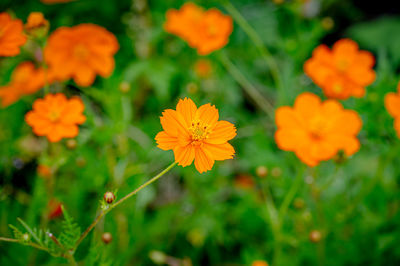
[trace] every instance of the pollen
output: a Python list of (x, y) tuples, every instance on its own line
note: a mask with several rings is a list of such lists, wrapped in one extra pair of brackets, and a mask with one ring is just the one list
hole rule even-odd
[(77, 45), (74, 49), (74, 54), (77, 58), (82, 59), (83, 59), (87, 58), (88, 54), (88, 52), (87, 48), (82, 45)]
[(209, 126), (206, 124), (202, 123), (199, 121), (193, 121), (191, 124), (191, 128), (190, 126), (189, 131), (191, 135), (192, 141), (196, 143), (203, 140), (207, 138), (210, 133)]

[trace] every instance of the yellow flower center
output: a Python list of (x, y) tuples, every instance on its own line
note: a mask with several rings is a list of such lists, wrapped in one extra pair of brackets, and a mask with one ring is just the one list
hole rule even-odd
[(349, 65), (349, 64), (348, 60), (344, 59), (342, 59), (337, 62), (337, 68), (340, 69), (338, 70), (343, 72), (346, 71)]
[(217, 35), (218, 31), (218, 28), (214, 25), (209, 25), (208, 28), (208, 33), (212, 36), (213, 36)]
[(48, 117), (51, 122), (55, 122), (59, 120), (60, 116), (60, 113), (56, 111), (52, 111), (50, 112)]
[(191, 135), (192, 140), (192, 144), (200, 144), (202, 140), (207, 139), (209, 134), (210, 134), (209, 125), (206, 124), (199, 121), (192, 121), (191, 126), (189, 129), (189, 131)]
[(333, 90), (335, 93), (339, 93), (342, 92), (343, 88), (340, 84), (334, 84), (333, 89)]
[(311, 137), (315, 140), (318, 140), (322, 138), (327, 129), (328, 125), (327, 121), (321, 116), (316, 116), (310, 121), (309, 128)]
[(88, 56), (89, 52), (87, 48), (83, 45), (79, 44), (76, 47), (75, 45), (74, 52), (74, 56), (80, 59), (84, 59)]

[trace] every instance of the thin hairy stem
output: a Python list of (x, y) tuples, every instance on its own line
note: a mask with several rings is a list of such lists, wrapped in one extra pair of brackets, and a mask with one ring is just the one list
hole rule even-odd
[(39, 245), (31, 242), (26, 243), (22, 243), (20, 240), (11, 238), (1, 237), (0, 236), (0, 241), (9, 242), (19, 243), (21, 244), (30, 246), (34, 248), (48, 252), (50, 251), (45, 247)]
[(295, 180), (293, 181), (288, 193), (286, 194), (284, 199), (279, 209), (279, 216), (282, 223), (286, 215), (288, 209), (295, 196), (303, 182), (303, 167), (297, 174)]
[(96, 218), (82, 234), (75, 246), (75, 250), (79, 245), (86, 237), (97, 224), (101, 219), (104, 216), (110, 211), (114, 208), (133, 196), (146, 187), (156, 181), (165, 174), (177, 164), (177, 162), (174, 162), (161, 172), (140, 186), (136, 189), (125, 196), (116, 202), (112, 205), (106, 210), (102, 210), (98, 216)]
[(217, 55), (220, 61), (230, 74), (236, 81), (236, 82), (240, 84), (245, 91), (257, 105), (260, 109), (264, 111), (270, 118), (272, 120), (274, 116), (274, 108), (270, 102), (261, 94), (243, 74), (229, 59), (227, 55), (222, 51)]
[(283, 85), (280, 78), (280, 73), (278, 65), (258, 34), (241, 14), (232, 4), (229, 0), (222, 1), (225, 8), (236, 22), (250, 38), (270, 69), (271, 75), (275, 84), (278, 89)]

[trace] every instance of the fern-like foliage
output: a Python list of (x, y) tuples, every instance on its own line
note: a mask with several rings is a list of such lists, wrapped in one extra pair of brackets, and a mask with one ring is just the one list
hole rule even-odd
[(23, 233), (16, 227), (10, 224), (9, 226), (12, 230), (15, 238), (16, 239), (22, 243), (28, 243), (30, 240), (30, 236), (27, 234)]
[(63, 247), (67, 250), (73, 250), (75, 247), (75, 245), (79, 238), (80, 238), (81, 230), (77, 223), (76, 224), (72, 217), (71, 218), (63, 206), (62, 208), (63, 213), (64, 217), (64, 221), (62, 223), (62, 230), (63, 230), (59, 237), (59, 240)]

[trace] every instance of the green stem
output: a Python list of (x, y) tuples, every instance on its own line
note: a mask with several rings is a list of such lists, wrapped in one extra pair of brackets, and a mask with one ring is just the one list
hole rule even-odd
[(280, 231), (281, 227), (277, 210), (270, 191), (268, 186), (268, 184), (266, 188), (261, 190), (261, 193), (263, 198), (265, 202), (265, 206), (268, 214), (268, 221), (270, 225), (275, 242), (273, 253), (273, 264), (271, 265), (278, 265), (279, 257), (280, 259), (281, 249), (281, 235)]
[(320, 190), (323, 191), (324, 191), (329, 188), (336, 179), (337, 175), (339, 171), (340, 165), (337, 164), (335, 167), (334, 173), (332, 174), (324, 184), (320, 186)]
[(220, 61), (230, 74), (242, 87), (255, 103), (273, 120), (274, 114), (274, 108), (270, 102), (260, 93), (242, 73), (229, 59), (225, 53), (222, 51), (217, 55)]
[(42, 66), (44, 70), (44, 74), (45, 82), (43, 90), (44, 88), (44, 95), (46, 95), (50, 93), (50, 91), (48, 79), (48, 67), (45, 61), (44, 57), (45, 51), (44, 53), (45, 45), (44, 43), (41, 47), (42, 53), (42, 57), (43, 63), (42, 61)]
[(66, 257), (66, 258), (71, 266), (76, 266), (78, 265), (74, 258), (75, 257), (71, 254)]
[(177, 164), (177, 162), (175, 162), (171, 164), (161, 172), (140, 186), (136, 189), (125, 196), (116, 202), (112, 205), (106, 210), (102, 210), (98, 216), (96, 218), (82, 234), (75, 246), (75, 250), (79, 245), (86, 237), (90, 232), (97, 224), (101, 219), (104, 216), (114, 208), (122, 203), (139, 192), (139, 191), (143, 189), (157, 180), (165, 174)]
[(322, 239), (318, 242), (317, 246), (317, 250), (319, 265), (322, 265), (321, 266), (325, 264), (325, 235), (326, 229), (325, 222), (325, 218), (322, 206), (320, 204), (320, 200), (321, 192), (320, 190), (315, 184), (317, 177), (317, 173), (316, 168), (312, 169), (309, 170), (311, 170), (311, 174), (313, 178), (313, 182), (310, 185), (311, 193), (314, 203), (317, 215), (318, 225), (320, 228), (318, 229), (323, 229), (323, 235)]
[(258, 34), (241, 14), (232, 4), (229, 0), (223, 1), (223, 5), (237, 23), (249, 37), (252, 41), (258, 50), (270, 69), (271, 75), (278, 90), (282, 85), (280, 78), (279, 68), (276, 62)]
[(11, 238), (0, 237), (0, 241), (11, 242), (18, 243), (30, 246), (34, 248), (48, 252), (50, 251), (46, 248), (37, 244), (31, 242), (29, 243), (22, 243), (20, 240)]
[(279, 211), (279, 216), (282, 224), (288, 209), (291, 203), (298, 191), (303, 182), (303, 169), (300, 169), (302, 170), (298, 172), (295, 179), (292, 184), (281, 205)]

